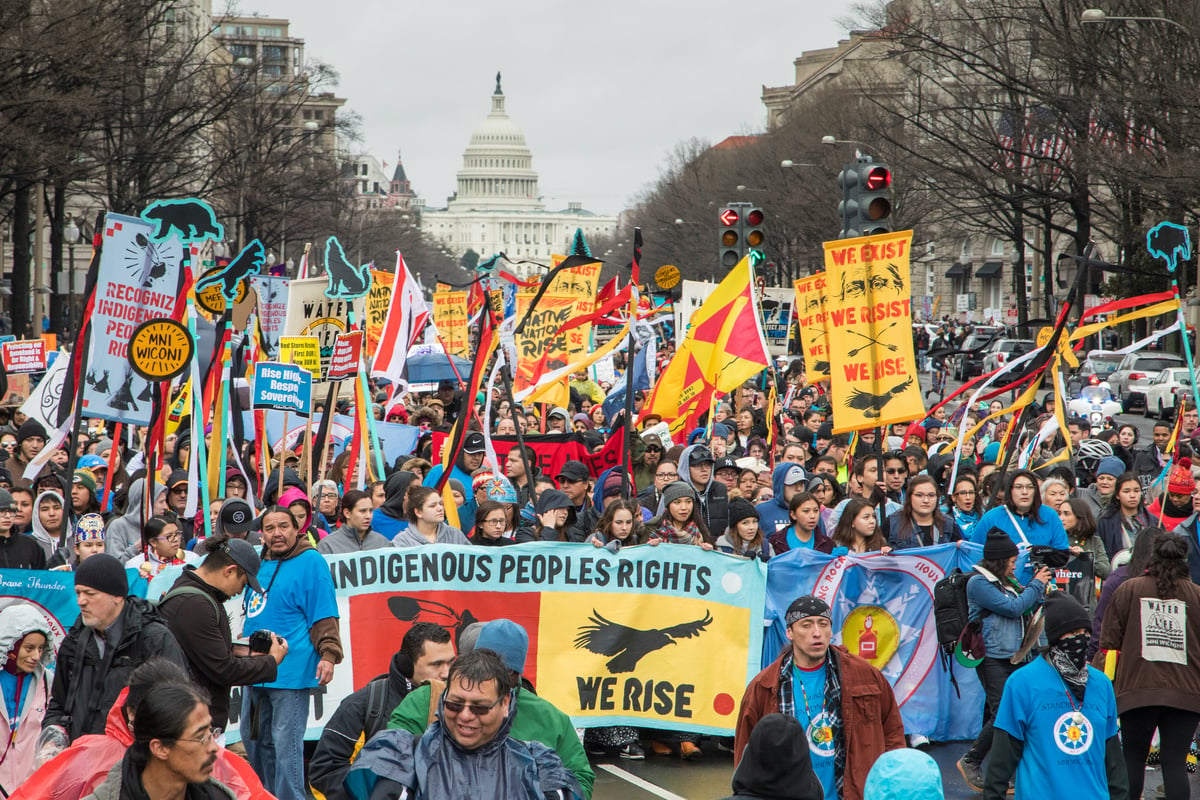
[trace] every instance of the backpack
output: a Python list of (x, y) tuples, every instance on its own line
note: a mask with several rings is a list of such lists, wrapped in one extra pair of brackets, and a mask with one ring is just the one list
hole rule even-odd
[(165, 593), (156, 601), (150, 601), (152, 606), (157, 608), (170, 598), (186, 595), (195, 595), (204, 597), (211, 604), (219, 619), (221, 614), (220, 607), (217, 602), (210, 594), (195, 586), (182, 586), (184, 587), (173, 588)]
[(973, 621), (969, 619), (969, 606), (967, 598), (967, 584), (974, 574), (956, 569), (935, 584), (933, 595), (935, 621), (940, 660), (947, 671), (957, 696), (962, 697), (953, 672), (953, 665), (955, 661), (966, 666), (956, 655), (956, 651), (961, 652), (968, 660), (981, 661), (985, 653), (981, 627), (983, 612), (979, 618)]

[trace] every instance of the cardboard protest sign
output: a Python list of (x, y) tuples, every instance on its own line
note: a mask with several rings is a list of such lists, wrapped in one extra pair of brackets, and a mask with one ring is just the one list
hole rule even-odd
[(255, 367), (251, 401), (253, 410), (281, 410), (307, 417), (311, 412), (312, 374), (296, 365), (273, 362), (259, 362)]
[(129, 216), (108, 213), (105, 219), (91, 328), (88, 370), (84, 377), (82, 416), (123, 422), (128, 425), (150, 425), (153, 396), (149, 382), (135, 373), (127, 358), (129, 340), (137, 326), (149, 319), (173, 316), (179, 299), (181, 267), (185, 246), (174, 238), (163, 240), (154, 238), (155, 223)]
[(829, 378), (829, 351), (826, 326), (827, 318), (825, 308), (826, 286), (826, 277), (823, 272), (794, 281), (796, 304), (800, 335), (800, 341), (805, 364), (807, 380), (811, 383)]
[(0, 354), (5, 372), (9, 374), (45, 372), (47, 367), (46, 344), (41, 338), (34, 340), (22, 340), (5, 342), (0, 348)]
[(910, 231), (825, 242), (827, 293), (826, 298), (833, 421), (833, 432), (838, 433), (924, 418), (926, 412), (917, 376), (911, 330)]
[(280, 339), (280, 350), (279, 361), (298, 365), (319, 378), (321, 374), (321, 362), (319, 342), (316, 336), (287, 336)]
[(256, 311), (259, 325), (262, 335), (264, 354), (266, 358), (279, 358), (279, 340), (283, 333), (286, 317), (290, 280), (275, 276), (255, 275), (249, 279), (256, 296)]
[(363, 331), (354, 331), (338, 335), (330, 362), (329, 371), (327, 377), (329, 381), (342, 381), (357, 376), (362, 354), (363, 336)]
[(439, 291), (434, 294), (433, 301), (434, 323), (448, 353), (462, 357), (469, 357), (467, 302), (467, 292), (457, 291)]
[(326, 297), (325, 293), (327, 281), (324, 277), (291, 281), (289, 286), (283, 336), (316, 336), (320, 351), (321, 369), (319, 374), (314, 371), (314, 375), (318, 378), (326, 373), (337, 335), (349, 330), (349, 320), (351, 309), (357, 321), (363, 320), (364, 299), (360, 297), (353, 300)]
[(393, 294), (393, 287), (396, 277), (395, 273), (373, 269), (371, 286), (366, 296), (364, 325), (366, 354), (369, 358), (374, 356), (382, 334)]

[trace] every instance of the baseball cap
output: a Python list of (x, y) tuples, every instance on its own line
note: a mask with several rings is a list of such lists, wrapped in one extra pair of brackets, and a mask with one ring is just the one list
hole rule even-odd
[(554, 407), (547, 416), (547, 420), (554, 417), (560, 417), (569, 422), (570, 418), (569, 414), (564, 408), (558, 407)]
[(248, 586), (258, 594), (265, 594), (257, 578), (257, 573), (261, 566), (261, 560), (254, 547), (244, 540), (240, 539), (231, 539), (223, 543), (219, 549), (226, 553), (234, 563), (246, 573)]
[(793, 485), (807, 481), (807, 475), (803, 467), (796, 465), (792, 465), (783, 476), (783, 485)]
[(77, 468), (93, 470), (107, 468), (107, 462), (100, 456), (93, 454), (87, 454), (80, 457), (77, 462)]
[(485, 441), (481, 432), (469, 432), (464, 439), (463, 453), (476, 454), (485, 452)]
[(714, 471), (719, 471), (723, 469), (732, 469), (736, 471), (740, 471), (737, 462), (731, 456), (727, 456), (715, 461), (714, 467)]
[(570, 460), (565, 462), (559, 471), (556, 477), (560, 479), (565, 478), (570, 481), (575, 482), (581, 482), (586, 481), (590, 478), (590, 474), (587, 468), (582, 462), (574, 460)]
[(222, 530), (231, 534), (245, 533), (254, 527), (255, 517), (253, 510), (247, 501), (241, 498), (232, 497), (224, 501), (219, 514), (219, 521)]

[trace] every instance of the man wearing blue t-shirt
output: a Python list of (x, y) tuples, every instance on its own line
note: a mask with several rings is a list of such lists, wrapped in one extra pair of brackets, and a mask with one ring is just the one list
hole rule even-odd
[(867, 661), (838, 646), (832, 646), (832, 613), (826, 601), (813, 596), (802, 596), (789, 605), (784, 621), (790, 645), (780, 657), (752, 680), (743, 697), (736, 728), (734, 759), (736, 765), (741, 759), (754, 727), (767, 714), (780, 713), (796, 718), (804, 729), (814, 771), (822, 786), (824, 800), (862, 797), (867, 774), (878, 757), (887, 751), (905, 747), (904, 726), (891, 686), (879, 671)]
[(1052, 592), (1044, 604), (1045, 633), (1050, 646), (1044, 655), (1013, 673), (1007, 680), (994, 724), (994, 732), (983, 795), (986, 800), (1004, 800), (1011, 780), (1015, 777), (1015, 800), (1054, 797), (1129, 799), (1129, 784), (1118, 734), (1116, 701), (1112, 683), (1101, 671), (1087, 665), (1086, 655), (1090, 641), (1091, 619), (1079, 602), (1066, 592)]
[(266, 556), (256, 577), (264, 592), (247, 591), (245, 632), (266, 630), (284, 638), (290, 646), (273, 682), (247, 687), (243, 697), (240, 729), (250, 763), (268, 791), (281, 800), (305, 800), (307, 796), (303, 768), (303, 745), (308, 716), (310, 690), (330, 683), (335, 665), (342, 660), (335, 589), (326, 560), (313, 549), (308, 537), (301, 535), (289, 510), (275, 505), (262, 514), (262, 533)]

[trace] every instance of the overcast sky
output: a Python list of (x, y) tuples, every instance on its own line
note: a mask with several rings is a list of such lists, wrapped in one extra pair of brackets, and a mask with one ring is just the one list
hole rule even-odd
[(337, 91), (362, 118), (365, 149), (392, 166), (399, 148), (415, 191), (432, 207), (441, 207), (455, 186), (455, 175), (471, 133), (489, 112), (496, 71), (501, 71), (508, 113), (525, 132), (547, 207), (557, 209), (576, 199), (595, 212), (616, 213), (655, 178), (673, 144), (694, 136), (714, 143), (731, 134), (761, 131), (766, 126), (761, 87), (793, 83), (793, 59), (805, 50), (834, 46), (846, 33), (838, 21), (850, 13), (851, 0), (610, 0), (606, 3), (460, 0), (339, 0), (237, 0), (236, 13), (291, 19), (291, 35), (306, 40), (307, 57), (329, 63), (341, 73)]

